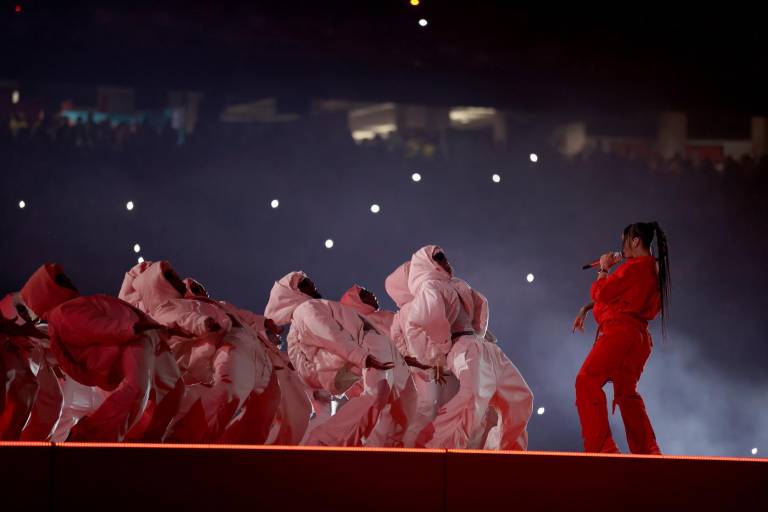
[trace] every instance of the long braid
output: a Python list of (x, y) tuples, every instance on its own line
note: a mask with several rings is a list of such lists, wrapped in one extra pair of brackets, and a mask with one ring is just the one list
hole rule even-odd
[(666, 339), (667, 327), (667, 321), (669, 317), (669, 307), (671, 303), (671, 280), (668, 243), (665, 233), (657, 222), (652, 222), (657, 248), (657, 256), (659, 264), (659, 288), (661, 300), (662, 326), (662, 333)]
[(666, 339), (667, 327), (667, 321), (669, 317), (669, 311), (671, 291), (671, 283), (668, 242), (665, 234), (657, 221), (646, 223), (635, 223), (626, 227), (624, 231), (624, 237), (632, 238), (636, 237), (640, 238), (644, 246), (650, 250), (655, 239), (656, 245), (656, 258), (658, 262), (658, 273), (661, 313), (662, 313), (662, 334)]

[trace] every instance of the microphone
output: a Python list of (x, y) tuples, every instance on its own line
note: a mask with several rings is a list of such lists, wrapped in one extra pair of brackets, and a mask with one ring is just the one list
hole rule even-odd
[[(598, 267), (600, 265), (600, 261), (599, 259), (587, 264), (586, 264), (582, 266), (582, 270), (586, 270)], [(613, 254), (615, 259), (621, 260), (623, 257), (622, 253), (618, 252), (614, 252)]]

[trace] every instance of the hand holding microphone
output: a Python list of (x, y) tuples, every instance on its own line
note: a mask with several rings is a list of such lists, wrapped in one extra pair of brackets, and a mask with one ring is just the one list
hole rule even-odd
[(584, 265), (581, 269), (586, 270), (596, 268), (608, 269), (620, 262), (623, 258), (622, 253), (618, 252), (613, 252), (602, 255), (599, 259), (592, 262)]

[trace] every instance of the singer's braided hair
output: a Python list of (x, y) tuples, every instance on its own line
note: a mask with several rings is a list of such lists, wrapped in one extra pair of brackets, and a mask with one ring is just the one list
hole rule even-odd
[[(671, 291), (671, 282), (668, 245), (666, 236), (657, 221), (644, 223), (635, 223), (630, 225), (625, 228), (623, 233), (624, 239), (639, 238), (644, 246), (652, 252), (657, 257), (659, 272), (658, 271), (661, 312), (662, 314), (662, 334), (666, 337)], [(656, 251), (653, 251), (651, 243), (656, 242)]]

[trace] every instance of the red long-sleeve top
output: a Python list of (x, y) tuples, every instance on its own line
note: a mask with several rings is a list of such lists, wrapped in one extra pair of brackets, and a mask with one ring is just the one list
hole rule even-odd
[(651, 255), (642, 257), (629, 258), (607, 278), (596, 280), (591, 287), (590, 295), (595, 304), (593, 314), (599, 326), (611, 320), (619, 320), (638, 321), (644, 324), (655, 318), (660, 309), (660, 298), (658, 277), (655, 258)]

